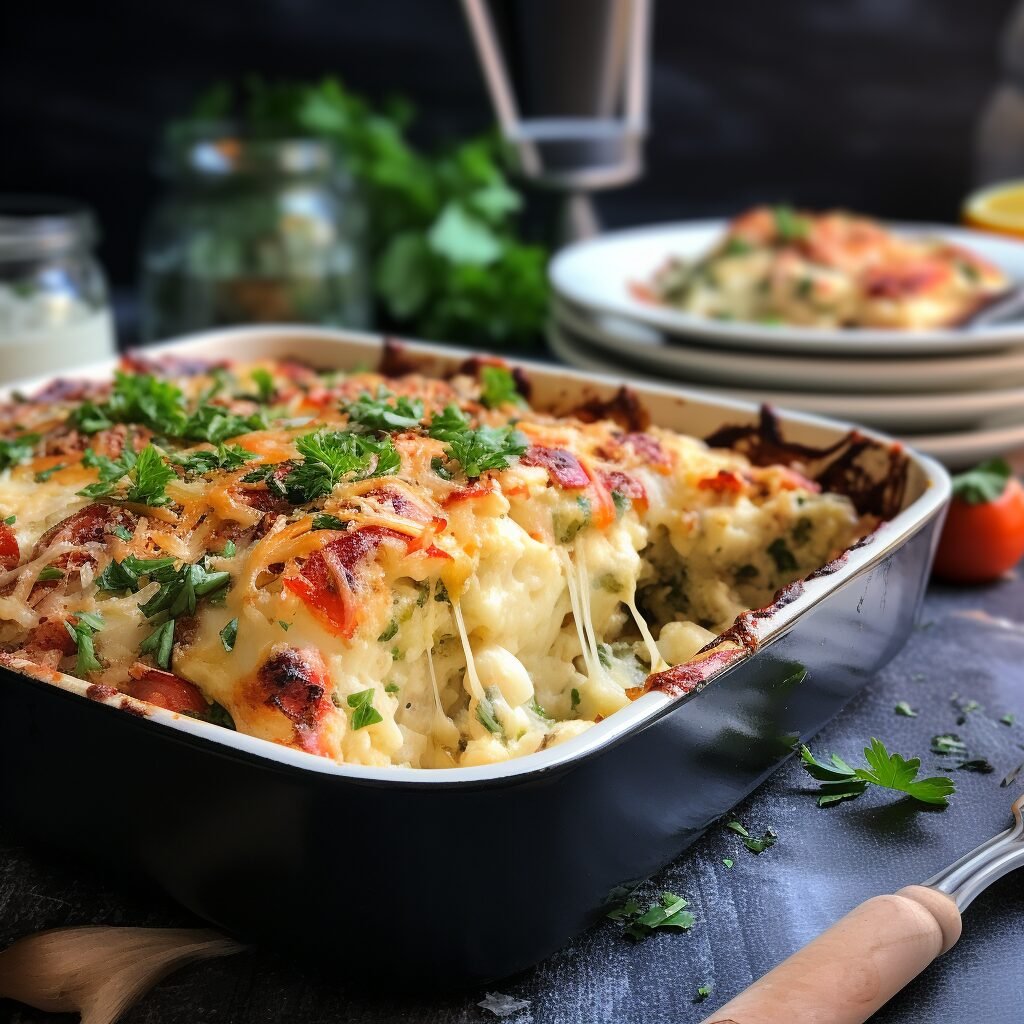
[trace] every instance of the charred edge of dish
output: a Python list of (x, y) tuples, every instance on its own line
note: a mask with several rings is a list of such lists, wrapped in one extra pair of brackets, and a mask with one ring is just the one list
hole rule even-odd
[[(729, 448), (742, 454), (756, 465), (809, 463), (813, 478), (824, 490), (846, 495), (860, 515), (869, 514), (884, 519), (892, 518), (902, 507), (910, 462), (901, 445), (895, 443), (886, 445), (854, 429), (831, 445), (818, 448), (787, 440), (782, 436), (780, 420), (772, 407), (763, 404), (757, 422), (724, 426), (704, 439), (712, 448)], [(858, 462), (866, 452), (876, 452), (884, 455), (888, 463), (888, 471), (881, 475), (871, 472)]]
[(650, 413), (632, 389), (621, 386), (611, 398), (602, 398), (595, 395), (569, 409), (567, 414), (575, 416), (584, 422), (593, 422), (604, 419), (611, 420), (630, 432), (643, 432), (650, 426), (651, 420)]
[[(649, 676), (644, 686), (644, 692), (655, 690), (665, 693), (672, 697), (680, 697), (691, 693), (707, 683), (710, 679), (732, 663), (746, 656), (749, 651), (743, 648), (728, 648), (712, 651), (699, 661), (690, 661)], [(711, 646), (716, 647), (722, 642), (720, 637)]]
[(384, 376), (403, 376), (408, 374), (424, 372), (424, 358), (419, 356), (415, 353), (409, 353), (406, 345), (392, 337), (383, 337), (382, 342), (381, 355), (377, 371)]
[(88, 686), (85, 694), (87, 698), (96, 701), (104, 702), (109, 700), (121, 693), (116, 688), (103, 684), (97, 684), (95, 683)]
[(120, 709), (131, 715), (142, 718), (147, 717), (148, 712), (134, 701), (127, 697), (123, 697), (118, 705)]

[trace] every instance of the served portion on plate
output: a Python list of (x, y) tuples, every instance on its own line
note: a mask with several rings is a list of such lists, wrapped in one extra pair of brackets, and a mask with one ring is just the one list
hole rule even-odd
[(925, 330), (956, 326), (1010, 289), (1010, 280), (1000, 268), (969, 248), (935, 236), (905, 234), (891, 230), (871, 218), (842, 211), (815, 213), (782, 206), (749, 209), (731, 222), (710, 250), (695, 260), (671, 256), (649, 281), (632, 285), (635, 297), (695, 315), (722, 321), (740, 321), (819, 328), (859, 328)]
[(238, 364), (133, 358), (112, 382), (61, 381), (0, 408), (0, 664), (46, 677), (63, 671), (80, 677), (103, 699), (121, 693), (343, 763), (427, 767), (487, 765), (571, 738), (649, 689), (680, 684), (679, 667), (716, 642), (742, 611), (770, 605), (780, 589), (826, 564), (879, 523), (877, 517), (775, 457), (752, 461), (738, 452), (648, 424), (642, 406), (628, 393), (557, 416), (529, 407), (529, 381), (494, 361), (472, 359), (444, 380), (413, 372), (321, 372), (292, 360)]

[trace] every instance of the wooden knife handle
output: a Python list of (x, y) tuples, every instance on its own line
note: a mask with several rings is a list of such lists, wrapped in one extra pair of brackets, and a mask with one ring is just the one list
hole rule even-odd
[(959, 909), (949, 896), (916, 884), (898, 892), (869, 899), (709, 1017), (703, 1024), (861, 1024), (959, 939), (962, 924)]

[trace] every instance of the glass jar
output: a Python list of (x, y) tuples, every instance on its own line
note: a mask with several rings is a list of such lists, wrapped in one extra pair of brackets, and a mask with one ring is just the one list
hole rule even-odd
[(364, 211), (329, 144), (315, 140), (244, 138), (237, 132), (214, 126), (171, 134), (160, 166), (170, 188), (151, 215), (142, 246), (142, 331), (145, 341), (221, 325), (275, 322), (367, 327), (370, 307), (366, 260)]
[(114, 331), (104, 274), (93, 252), (97, 239), (96, 222), (90, 210), (72, 201), (49, 197), (0, 195), (0, 380), (5, 381), (55, 372), (108, 357), (115, 351)]

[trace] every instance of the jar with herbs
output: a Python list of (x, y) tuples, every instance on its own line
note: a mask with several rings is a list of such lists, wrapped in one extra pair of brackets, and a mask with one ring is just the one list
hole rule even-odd
[(143, 242), (141, 323), (144, 340), (155, 340), (186, 332), (226, 325), (276, 322), (368, 327), (370, 302), (365, 244), (364, 209), (332, 147), (318, 140), (254, 137), (226, 128), (190, 128), (169, 134), (160, 166), (169, 188), (150, 218)]
[(0, 196), (0, 382), (57, 372), (111, 356), (116, 348), (105, 277), (94, 253), (98, 233), (92, 212), (77, 202), (58, 198), (23, 195)]

